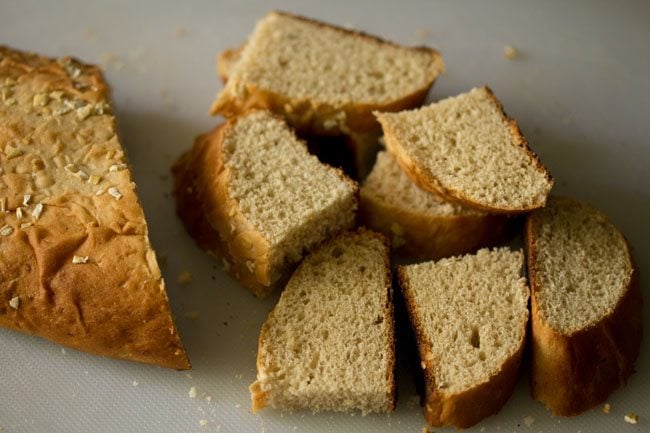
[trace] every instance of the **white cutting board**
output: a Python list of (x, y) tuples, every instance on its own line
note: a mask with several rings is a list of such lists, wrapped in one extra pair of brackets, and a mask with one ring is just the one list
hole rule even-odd
[[(650, 144), (648, 140), (650, 108), (650, 2), (579, 1), (411, 2), (384, 1), (336, 2), (115, 1), (111, 2), (0, 0), (0, 43), (52, 55), (73, 55), (90, 62), (104, 63), (114, 94), (123, 141), (129, 153), (155, 248), (168, 259), (163, 269), (174, 314), (195, 369), (190, 374), (92, 356), (6, 330), (0, 330), (0, 426), (3, 432), (317, 432), (420, 432), (424, 424), (410, 374), (401, 364), (398, 406), (393, 415), (283, 414), (270, 410), (252, 416), (247, 386), (254, 380), (257, 332), (277, 297), (259, 302), (229, 279), (215, 262), (198, 250), (175, 215), (168, 169), (177, 156), (192, 144), (193, 137), (218, 123), (206, 113), (220, 85), (215, 72), (215, 54), (244, 40), (258, 18), (271, 9), (283, 9), (370, 32), (401, 43), (430, 45), (440, 50), (448, 67), (430, 95), (434, 101), (485, 83), (491, 86), (511, 116), (516, 117), (529, 141), (556, 178), (556, 191), (587, 200), (608, 213), (628, 237), (641, 272), (644, 296), (649, 300), (650, 252)], [(615, 432), (650, 431), (650, 336), (643, 341), (637, 369), (626, 388), (610, 396), (611, 414), (606, 416), (598, 409), (571, 419), (553, 418), (542, 405), (530, 399), (525, 377), (502, 411), (467, 431), (540, 432)], [(179, 272), (189, 270), (194, 282), (183, 287), (176, 282)], [(506, 60), (503, 51), (508, 44), (520, 51), (518, 60)], [(636, 411), (641, 421), (635, 426), (623, 422), (624, 413)], [(197, 397), (189, 398), (190, 387), (195, 387)]]

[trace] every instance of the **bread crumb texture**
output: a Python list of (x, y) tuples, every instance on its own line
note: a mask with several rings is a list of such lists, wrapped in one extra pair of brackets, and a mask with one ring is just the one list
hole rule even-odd
[[(126, 162), (124, 151), (118, 139), (109, 101), (109, 91), (98, 68), (70, 58), (53, 59), (0, 47), (0, 209), (0, 300), (0, 325), (39, 336), (88, 352), (182, 369), (190, 367), (172, 320), (162, 278), (148, 239), (147, 226), (128, 168), (111, 172), (110, 166), (123, 167)], [(121, 201), (107, 195), (96, 196), (97, 190), (111, 187), (120, 191)], [(20, 310), (6, 309), (8, 301), (18, 295), (22, 301)]]
[(535, 292), (541, 317), (552, 328), (566, 335), (585, 328), (612, 313), (630, 284), (633, 268), (625, 238), (604, 213), (586, 204), (569, 198), (552, 197), (547, 207), (537, 211), (529, 218), (534, 232), (536, 254), (532, 271), (536, 277), (539, 290)]
[(278, 303), (263, 326), (260, 338), (257, 381), (251, 387), (254, 411), (267, 406), (285, 410), (309, 409), (315, 412), (327, 410), (341, 411), (384, 412), (394, 409), (394, 378), (393, 315), (391, 298), (389, 252), (385, 239), (380, 235), (361, 229), (340, 236), (325, 244), (305, 259), (289, 281)]
[(481, 87), (418, 109), (392, 113), (375, 113), (383, 128), (387, 149), (395, 156), (410, 177), (424, 188), (476, 208), (498, 212), (519, 212), (542, 207), (552, 186), (552, 180), (533, 152), (529, 149), (515, 122), (505, 116), (500, 103), (487, 87)]

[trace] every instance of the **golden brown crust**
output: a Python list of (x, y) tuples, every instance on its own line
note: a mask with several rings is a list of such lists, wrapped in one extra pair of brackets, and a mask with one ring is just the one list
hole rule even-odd
[(108, 89), (99, 69), (70, 58), (53, 59), (0, 47), (0, 145), (4, 147), (0, 157), (0, 203), (6, 212), (0, 213), (0, 227), (11, 227), (10, 233), (0, 237), (0, 325), (46, 338), (58, 343), (91, 353), (178, 369), (189, 369), (190, 365), (174, 324), (157, 261), (148, 239), (148, 230), (121, 144), (117, 138), (114, 118), (109, 112)]
[[(425, 169), (407, 153), (396, 138), (393, 130), (385, 122), (382, 126), (387, 150), (393, 155), (404, 172), (421, 188), (449, 201), (460, 204), (464, 206), (491, 213), (498, 214), (526, 213), (542, 207), (546, 204), (545, 200), (530, 206), (514, 208), (498, 207), (490, 206), (471, 200), (461, 191), (445, 187), (434, 174)], [(542, 164), (539, 158), (532, 150), (520, 130), (516, 121), (506, 115), (500, 102), (488, 86), (483, 86), (500, 113), (504, 123), (511, 132), (515, 140), (516, 145), (523, 148), (534, 166), (543, 173), (549, 183), (549, 193), (554, 181), (549, 172)]]
[(627, 253), (633, 268), (628, 286), (612, 313), (604, 317), (593, 325), (568, 335), (554, 329), (544, 320), (540, 311), (538, 295), (541, 288), (536, 265), (539, 249), (537, 244), (538, 230), (535, 212), (527, 218), (525, 233), (529, 281), (531, 286), (531, 361), (530, 377), (531, 395), (535, 399), (543, 402), (554, 415), (565, 416), (577, 415), (604, 402), (613, 391), (625, 385), (629, 376), (634, 372), (634, 363), (638, 356), (643, 329), (642, 320), (642, 300), (638, 271), (635, 267), (628, 247)]
[[(420, 51), (431, 55), (436, 70), (429, 83), (421, 89), (397, 99), (381, 104), (348, 103), (343, 106), (334, 106), (321, 100), (292, 98), (264, 89), (249, 83), (245, 83), (245, 98), (241, 99), (222, 92), (212, 105), (210, 112), (214, 115), (220, 114), (228, 118), (239, 115), (251, 109), (266, 109), (278, 114), (285, 118), (300, 134), (331, 135), (347, 134), (352, 132), (361, 133), (380, 130), (372, 111), (393, 112), (417, 107), (422, 104), (438, 75), (444, 72), (444, 64), (438, 51), (428, 47), (412, 47), (408, 49)], [(346, 29), (304, 17), (283, 12), (272, 12), (274, 13), (307, 22), (319, 26), (333, 29), (344, 34), (371, 40), (395, 47), (406, 48), (397, 44), (357, 31)], [(235, 50), (230, 49), (222, 53), (219, 57), (218, 69), (223, 81), (227, 81), (233, 64), (229, 61), (234, 58)]]
[(514, 228), (519, 225), (515, 217), (480, 213), (457, 215), (441, 215), (437, 216), (402, 208), (388, 203), (362, 187), (360, 195), (359, 217), (361, 222), (371, 228), (391, 237), (394, 250), (398, 253), (423, 259), (438, 259), (472, 252), (482, 247), (491, 246), (506, 241), (514, 232)]
[(420, 318), (416, 312), (415, 301), (410, 289), (408, 276), (402, 266), (398, 266), (397, 270), (399, 283), (416, 340), (419, 356), (424, 365), (423, 371), (425, 380), (423, 410), (426, 422), (432, 427), (453, 426), (457, 428), (467, 428), (474, 425), (486, 417), (498, 413), (512, 394), (518, 378), (522, 355), (525, 345), (525, 333), (526, 323), (523, 324), (522, 337), (519, 347), (502, 365), (501, 369), (487, 381), (458, 394), (447, 394), (443, 392), (436, 386), (435, 367), (435, 360), (428, 356), (432, 351), (430, 342)]

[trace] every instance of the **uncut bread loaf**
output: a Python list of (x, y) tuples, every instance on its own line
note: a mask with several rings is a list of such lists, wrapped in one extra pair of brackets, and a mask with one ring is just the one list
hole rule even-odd
[(193, 149), (182, 156), (172, 169), (176, 178), (175, 194), (178, 214), (201, 247), (225, 260), (229, 273), (260, 298), (271, 292), (302, 258), (305, 253), (323, 241), (354, 226), (357, 206), (358, 186), (339, 171), (324, 164), (307, 152), (305, 144), (297, 139), (294, 133), (283, 120), (268, 111), (254, 110), (227, 122), (208, 134), (199, 137)]
[(424, 414), (427, 423), (432, 426), (452, 425), (458, 428), (466, 428), (499, 411), (513, 392), (525, 343), (528, 309), (529, 290), (522, 275), (524, 257), (521, 251), (510, 251), (507, 247), (492, 250), (482, 249), (474, 255), (459, 256), (438, 261), (398, 267), (399, 279), (411, 323), (414, 330), (425, 379)]
[(503, 111), (502, 106), (487, 86), (473, 89), (466, 93), (418, 109), (396, 113), (375, 113), (381, 124), (387, 149), (396, 159), (407, 175), (422, 188), (449, 200), (492, 213), (520, 213), (543, 207), (553, 183), (550, 175), (530, 148), (514, 120), (507, 117)]
[(271, 12), (259, 21), (240, 53), (229, 51), (221, 60), (222, 65), (236, 59), (230, 73), (226, 73), (227, 83), (212, 106), (212, 113), (232, 117), (253, 108), (268, 109), (281, 115), (302, 134), (333, 135), (350, 132), (362, 132), (378, 129), (378, 125), (372, 114), (373, 110), (396, 111), (420, 105), (435, 80), (444, 68), (440, 55), (431, 48), (407, 48), (371, 36), (290, 14), (279, 12)]
[(568, 198), (552, 197), (547, 207), (530, 214), (526, 227), (526, 242), (528, 257), (528, 270), (532, 293), (531, 300), (532, 324), (530, 385), (533, 398), (542, 401), (556, 415), (568, 416), (578, 414), (603, 402), (616, 389), (624, 385), (634, 370), (633, 364), (638, 356), (642, 330), (642, 303), (639, 279), (625, 238), (603, 213), (584, 203)]
[(53, 59), (0, 46), (0, 326), (36, 335), (82, 351), (178, 369), (189, 369), (190, 365), (174, 324), (159, 267), (148, 238), (148, 229), (123, 148), (116, 134), (115, 119), (110, 110), (108, 88), (99, 69), (70, 58)]
[(253, 412), (268, 406), (283, 410), (339, 411), (386, 412), (395, 409), (395, 369), (394, 327), (389, 248), (384, 236), (362, 229), (353, 232), (348, 232), (321, 246), (304, 260), (289, 281), (278, 302), (261, 329), (257, 361), (257, 380), (250, 386)]
[(506, 216), (490, 214), (447, 201), (418, 187), (400, 168), (392, 155), (385, 150), (378, 154), (376, 163), (372, 171), (364, 181), (360, 190), (360, 221), (368, 227), (383, 233), (391, 238), (391, 244), (395, 250), (403, 254), (420, 258), (437, 259), (471, 252), (481, 247), (490, 246), (506, 239), (512, 231), (513, 219)]

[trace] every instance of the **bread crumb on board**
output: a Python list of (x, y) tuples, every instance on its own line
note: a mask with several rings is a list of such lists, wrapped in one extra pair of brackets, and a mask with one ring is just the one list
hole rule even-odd
[(12, 298), (11, 299), (9, 302), (10, 307), (16, 310), (19, 308), (20, 304), (20, 297), (18, 296), (16, 296)]
[(610, 414), (611, 410), (611, 405), (609, 403), (605, 403), (602, 408), (602, 412), (605, 414)]
[(534, 422), (535, 422), (535, 418), (531, 416), (527, 416), (522, 419), (527, 427), (531, 427)]
[(199, 420), (199, 425), (203, 427), (207, 425), (208, 424), (208, 420), (204, 419), (200, 419), (202, 420)]
[(191, 283), (192, 281), (192, 274), (188, 271), (183, 271), (178, 275), (177, 280), (177, 282), (182, 285), (186, 285)]
[(519, 51), (514, 47), (510, 45), (506, 45), (503, 50), (504, 56), (506, 59), (510, 60), (514, 60), (519, 57)]
[(188, 394), (190, 398), (195, 399), (197, 395), (197, 390), (195, 386), (191, 386), (193, 387), (190, 387)]
[(628, 412), (624, 417), (625, 422), (629, 423), (630, 424), (637, 424), (639, 420), (639, 415), (633, 412)]
[(89, 257), (90, 256), (80, 256), (74, 255), (72, 259), (72, 263), (75, 264), (84, 264), (88, 263)]

